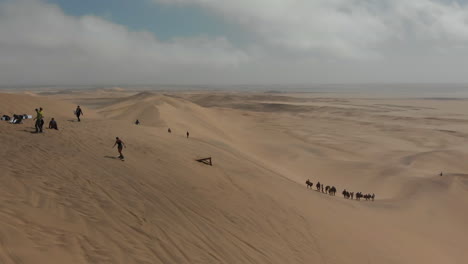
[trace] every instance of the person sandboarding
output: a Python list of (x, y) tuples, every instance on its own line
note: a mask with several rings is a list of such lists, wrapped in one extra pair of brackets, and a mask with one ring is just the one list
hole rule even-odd
[(81, 106), (77, 106), (76, 110), (75, 111), (75, 115), (77, 116), (78, 122), (82, 121), (80, 120), (80, 116), (84, 114), (83, 113), (80, 107)]
[(124, 156), (122, 154), (122, 150), (124, 146), (126, 149), (126, 146), (123, 141), (118, 138), (120, 137), (116, 137), (116, 140), (114, 145), (113, 148), (117, 145), (118, 147), (119, 156), (117, 157), (119, 158), (123, 161), (124, 160)]

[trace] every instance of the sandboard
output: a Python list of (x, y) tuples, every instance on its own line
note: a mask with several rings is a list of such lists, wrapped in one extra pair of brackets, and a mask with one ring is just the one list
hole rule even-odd
[(121, 161), (125, 161), (125, 160), (124, 156), (118, 156), (118, 157)]

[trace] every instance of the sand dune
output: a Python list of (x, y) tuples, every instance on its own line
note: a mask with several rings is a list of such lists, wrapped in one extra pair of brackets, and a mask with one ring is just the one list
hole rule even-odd
[[(0, 122), (1, 190), (0, 263), (466, 263), (468, 187), (468, 149), (464, 144), (468, 129), (466, 110), (462, 102), (419, 100), (331, 98), (322, 96), (296, 98), (292, 95), (225, 93), (138, 93), (113, 89), (102, 91), (90, 91), (44, 96), (17, 94), (0, 94), (0, 114), (31, 113), (38, 106), (44, 107), (47, 119), (53, 116), (59, 121), (60, 131), (46, 130), (44, 134), (32, 134), (33, 120), (26, 120), (21, 126)], [(377, 200), (373, 202), (346, 200), (339, 195), (343, 189), (377, 193)], [(335, 197), (306, 189), (304, 182), (307, 178), (338, 187)], [(124, 162), (117, 159), (117, 151), (112, 148), (115, 136), (121, 137), (127, 145)], [(83, 122), (74, 122), (73, 111), (77, 103), (84, 106)], [(206, 156), (213, 156), (214, 167), (193, 161)], [(139, 126), (132, 124), (137, 118), (143, 123)], [(192, 134), (188, 140), (185, 136), (187, 129)], [(169, 126), (174, 131), (170, 134), (166, 131)]]

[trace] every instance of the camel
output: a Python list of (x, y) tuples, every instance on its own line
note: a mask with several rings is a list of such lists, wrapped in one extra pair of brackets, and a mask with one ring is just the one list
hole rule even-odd
[(356, 195), (356, 200), (360, 201), (360, 199), (362, 196), (361, 192), (357, 192)]
[(306, 183), (307, 187), (308, 188), (312, 188), (313, 187), (313, 183), (308, 179), (305, 183)]
[(349, 199), (350, 195), (348, 191), (347, 192), (345, 188), (342, 193), (345, 199)]

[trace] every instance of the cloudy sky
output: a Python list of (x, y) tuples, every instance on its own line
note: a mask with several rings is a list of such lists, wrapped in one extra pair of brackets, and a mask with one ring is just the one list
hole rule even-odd
[(0, 85), (63, 84), (73, 85), (108, 84), (298, 84), (321, 83), (384, 83), (429, 82), (468, 83), (468, 2), (463, 0), (160, 0), (0, 0)]

